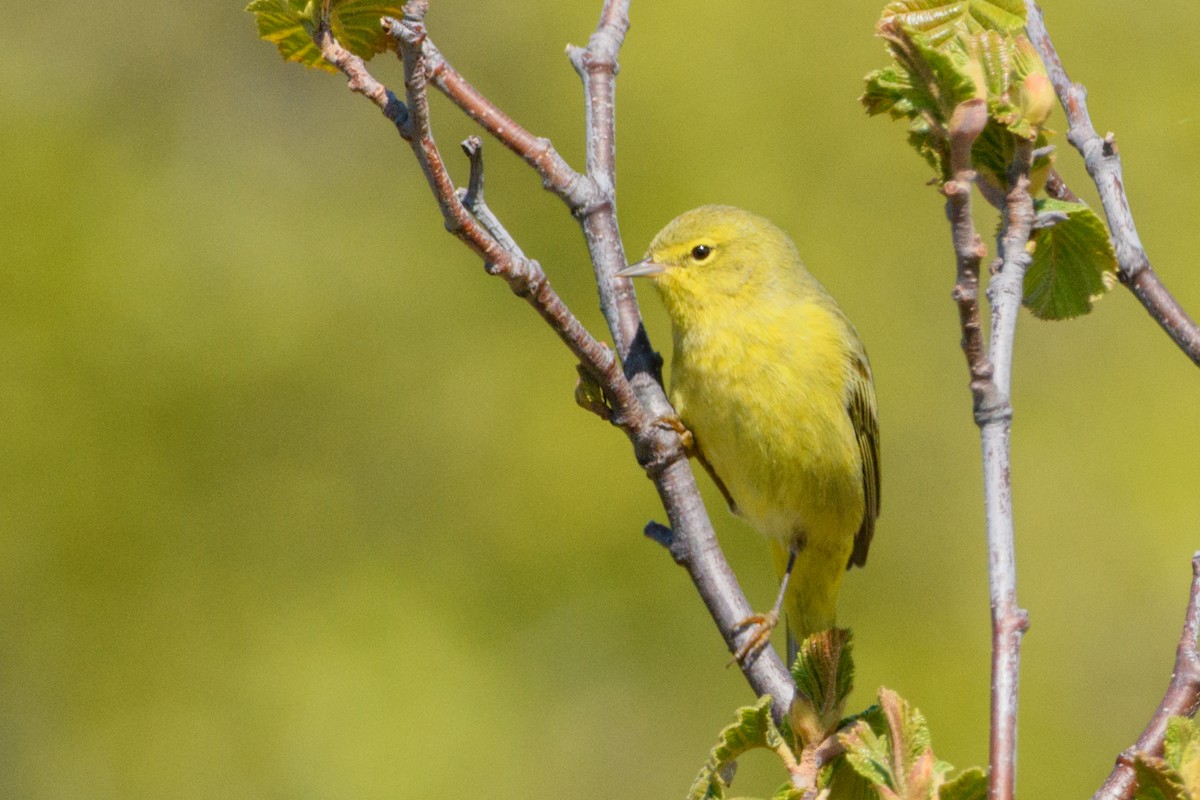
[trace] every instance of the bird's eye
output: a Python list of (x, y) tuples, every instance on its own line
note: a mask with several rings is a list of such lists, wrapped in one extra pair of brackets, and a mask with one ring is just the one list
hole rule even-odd
[(697, 261), (702, 261), (708, 258), (712, 254), (712, 249), (710, 246), (703, 244), (698, 244), (691, 251), (691, 256)]

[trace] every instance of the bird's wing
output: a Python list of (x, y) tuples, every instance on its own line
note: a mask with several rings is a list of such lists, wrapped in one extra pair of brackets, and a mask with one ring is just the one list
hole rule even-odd
[(704, 454), (699, 442), (694, 440), (692, 454), (703, 466), (722, 494), (727, 503), (730, 512), (736, 515), (740, 515), (740, 511), (723, 481), (712, 466)]
[(870, 366), (865, 354), (861, 351), (854, 354), (847, 396), (847, 409), (856, 435), (862, 462), (865, 507), (863, 521), (855, 537), (854, 546), (847, 567), (865, 565), (868, 552), (880, 508), (879, 437), (875, 393)]

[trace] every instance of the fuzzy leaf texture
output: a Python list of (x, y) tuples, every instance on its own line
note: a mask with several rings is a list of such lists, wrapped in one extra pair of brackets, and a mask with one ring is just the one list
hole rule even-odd
[(1033, 237), (1034, 251), (1025, 279), (1023, 304), (1036, 316), (1042, 319), (1058, 320), (1076, 317), (1090, 312), (1094, 302), (1110, 289), (1116, 278), (1117, 263), (1105, 225), (1087, 205), (1050, 199), (1035, 201), (1035, 210), (1040, 214), (1051, 212), (1066, 214), (1066, 218), (1050, 227), (1036, 230)]
[(725, 792), (729, 784), (729, 768), (743, 753), (756, 748), (764, 748), (774, 750), (785, 745), (783, 738), (771, 718), (770, 711), (771, 705), (770, 696), (762, 697), (754, 706), (740, 708), (738, 712), (738, 721), (722, 730), (718, 741), (698, 775), (687, 795), (688, 800), (713, 800), (726, 797)]
[(846, 699), (853, 687), (853, 662), (851, 653), (852, 645), (851, 633), (848, 629), (834, 628), (808, 637), (801, 645), (791, 672), (799, 690), (809, 697), (817, 714), (817, 721), (822, 732), (831, 730), (841, 718)]
[(1192, 719), (1181, 717), (1174, 717), (1169, 720), (1164, 743), (1164, 757), (1168, 764), (1177, 772), (1188, 791), (1194, 797), (1200, 795), (1200, 726)]
[[(874, 783), (860, 774), (844, 755), (835, 759), (823, 768), (819, 785), (821, 789), (828, 792), (827, 800), (878, 800), (879, 796)], [(877, 712), (877, 706), (872, 709)]]
[(1025, 23), (1025, 10), (1023, 0), (898, 0), (890, 3), (884, 9), (882, 20), (895, 20), (904, 26), (918, 30), (929, 36), (934, 43), (939, 45), (961, 34), (968, 34), (983, 30), (992, 30), (1004, 33), (1013, 33), (1023, 28)]
[(1134, 763), (1134, 768), (1137, 787), (1133, 796), (1134, 800), (1193, 800), (1177, 772), (1163, 759), (1144, 756), (1138, 756)]
[(971, 768), (964, 771), (954, 779), (943, 784), (939, 788), (939, 800), (986, 800), (988, 787), (987, 782), (987, 773), (979, 768)]
[(935, 800), (951, 766), (936, 759), (931, 747), (928, 728), (922, 715), (894, 692), (881, 687), (879, 697), (883, 724), (864, 717), (838, 736), (846, 751), (845, 758), (856, 771), (871, 783), (881, 800)]
[[(321, 3), (316, 0), (252, 0), (245, 9), (255, 16), (260, 38), (275, 43), (285, 60), (297, 62), (308, 67), (336, 73), (337, 69), (325, 61), (313, 39), (321, 12)], [(399, 17), (403, 15), (402, 6), (371, 0), (330, 0), (330, 27), (335, 38), (352, 53), (366, 59), (389, 48), (388, 39), (380, 23), (383, 16)]]
[(924, 33), (882, 20), (876, 32), (886, 43), (896, 64), (866, 75), (866, 90), (860, 100), (871, 115), (887, 112), (895, 119), (909, 118), (909, 142), (943, 179), (947, 179), (948, 150), (946, 136), (937, 128), (944, 127), (960, 103), (982, 96), (985, 91), (978, 68), (973, 70), (961, 46), (939, 49)]
[[(977, 180), (989, 186), (993, 192), (1004, 195), (1008, 188), (1008, 170), (1015, 152), (1016, 137), (993, 117), (975, 142), (972, 149), (972, 164), (977, 172)], [(1046, 148), (1049, 142), (1047, 134), (1042, 130), (1034, 141), (1035, 150), (1043, 150), (1034, 160), (1031, 167), (1029, 191), (1033, 196), (1043, 191), (1054, 160), (1053, 152)]]

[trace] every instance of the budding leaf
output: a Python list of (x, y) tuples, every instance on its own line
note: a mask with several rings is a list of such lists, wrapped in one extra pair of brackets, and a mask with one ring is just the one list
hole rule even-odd
[(1051, 199), (1035, 201), (1035, 209), (1039, 214), (1050, 212), (1066, 213), (1066, 218), (1050, 227), (1034, 231), (1032, 261), (1025, 275), (1023, 304), (1036, 316), (1042, 319), (1059, 320), (1072, 318), (1090, 312), (1094, 301), (1107, 292), (1115, 280), (1117, 265), (1105, 225), (1087, 205)]
[(936, 44), (940, 45), (960, 34), (973, 33), (982, 30), (993, 30), (1005, 33), (1015, 33), (1025, 26), (1025, 9), (1023, 0), (897, 0), (886, 5), (882, 16), (884, 20), (895, 19), (902, 25), (922, 31)]
[(879, 719), (865, 716), (838, 735), (845, 750), (845, 759), (861, 776), (873, 784), (878, 795), (885, 800), (935, 800), (951, 766), (936, 759), (931, 747), (928, 728), (922, 715), (894, 692), (883, 687), (879, 692), (881, 723)]
[(1137, 787), (1132, 800), (1193, 800), (1179, 776), (1164, 759), (1138, 755), (1134, 763), (1134, 768)]
[(832, 729), (841, 718), (845, 702), (853, 686), (853, 663), (851, 653), (851, 633), (848, 629), (834, 628), (810, 636), (802, 642), (791, 672), (799, 690), (810, 699), (817, 717), (815, 721), (822, 734)]
[(986, 800), (988, 789), (986, 772), (978, 768), (971, 768), (964, 771), (954, 779), (943, 784), (939, 788), (939, 800)]
[(1200, 796), (1200, 726), (1194, 720), (1183, 717), (1173, 717), (1169, 720), (1164, 743), (1164, 758), (1179, 776), (1189, 792), (1193, 797)]
[[(252, 0), (245, 10), (255, 15), (260, 38), (275, 43), (284, 59), (297, 62), (309, 67), (336, 73), (336, 68), (324, 60), (319, 49), (313, 40), (322, 12), (322, 3), (317, 0)], [(367, 60), (389, 48), (388, 39), (380, 23), (381, 16), (403, 17), (402, 6), (374, 0), (329, 0), (330, 28), (335, 38), (349, 51)]]
[(785, 745), (783, 738), (773, 721), (770, 714), (771, 700), (769, 696), (764, 696), (753, 706), (740, 708), (738, 712), (738, 721), (722, 730), (718, 741), (698, 775), (687, 795), (688, 800), (714, 800), (724, 797), (730, 781), (729, 772), (736, 759), (749, 750), (759, 748), (775, 750)]

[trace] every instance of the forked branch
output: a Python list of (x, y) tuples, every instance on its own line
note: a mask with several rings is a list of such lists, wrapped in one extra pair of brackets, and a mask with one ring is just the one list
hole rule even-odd
[(1086, 88), (1070, 81), (1047, 30), (1038, 4), (1032, 0), (1025, 0), (1027, 15), (1026, 31), (1044, 63), (1069, 123), (1068, 140), (1080, 153), (1100, 195), (1117, 257), (1120, 281), (1135, 294), (1149, 313), (1193, 362), (1200, 366), (1200, 328), (1166, 288), (1152, 267), (1139, 237), (1125, 191), (1120, 156), (1112, 132), (1101, 138), (1092, 123), (1086, 104)]
[(1197, 641), (1200, 634), (1200, 551), (1192, 557), (1192, 580), (1184, 624), (1177, 647), (1171, 680), (1163, 698), (1146, 727), (1133, 746), (1121, 753), (1112, 772), (1092, 800), (1128, 800), (1134, 795), (1135, 785), (1134, 761), (1139, 756), (1162, 756), (1168, 720), (1175, 716), (1193, 716), (1200, 705), (1200, 654)]
[(991, 800), (1011, 800), (1015, 787), (1017, 710), (1020, 639), (1028, 624), (1026, 612), (1017, 604), (1009, 445), (1012, 410), (1010, 399), (1013, 346), (1025, 271), (1030, 258), (1026, 249), (1034, 219), (1033, 202), (1028, 190), (1033, 144), (1019, 140), (1010, 170), (1009, 190), (1002, 204), (1003, 217), (998, 258), (987, 292), (992, 314), (990, 345), (985, 349), (980, 325), (979, 272), (985, 250), (973, 222), (970, 191), (976, 178), (971, 159), (972, 146), (988, 122), (988, 111), (983, 100), (969, 100), (957, 106), (948, 128), (951, 179), (942, 186), (955, 251), (957, 276), (953, 296), (958, 305), (963, 347), (969, 370), (975, 420), (981, 431), (992, 620), (992, 671), (989, 790)]
[[(450, 65), (428, 38), (424, 20), (428, 2), (412, 0), (405, 5), (403, 19), (383, 19), (384, 28), (396, 39), (404, 69), (407, 106), (368, 73), (363, 61), (340, 47), (325, 24), (314, 37), (324, 56), (347, 76), (350, 88), (370, 98), (394, 124), (411, 147), (441, 209), (447, 229), (484, 260), (490, 272), (502, 278), (550, 324), (613, 406), (608, 418), (631, 439), (639, 462), (657, 485), (671, 528), (655, 527), (655, 539), (667, 544), (674, 558), (686, 568), (732, 653), (749, 633), (736, 624), (753, 612), (719, 547), (676, 430), (657, 421), (674, 415), (658, 377), (660, 360), (645, 335), (630, 280), (614, 276), (626, 263), (615, 215), (615, 149), (614, 96), (617, 55), (628, 27), (628, 0), (605, 0), (599, 24), (586, 49), (571, 48), (568, 55), (584, 82), (587, 117), (587, 173), (571, 170), (547, 139), (533, 136), (474, 88)], [(483, 201), (483, 155), (477, 138), (463, 143), (471, 164), (471, 178), (465, 191), (456, 189), (432, 134), (427, 93), (429, 84), (437, 88), (494, 137), (525, 160), (541, 177), (545, 187), (563, 199), (581, 224), (597, 276), (602, 308), (621, 359), (587, 332), (554, 291), (539, 263), (527, 257)], [(794, 683), (776, 652), (768, 647), (741, 667), (756, 695), (771, 695), (777, 720), (783, 719), (797, 694)]]

